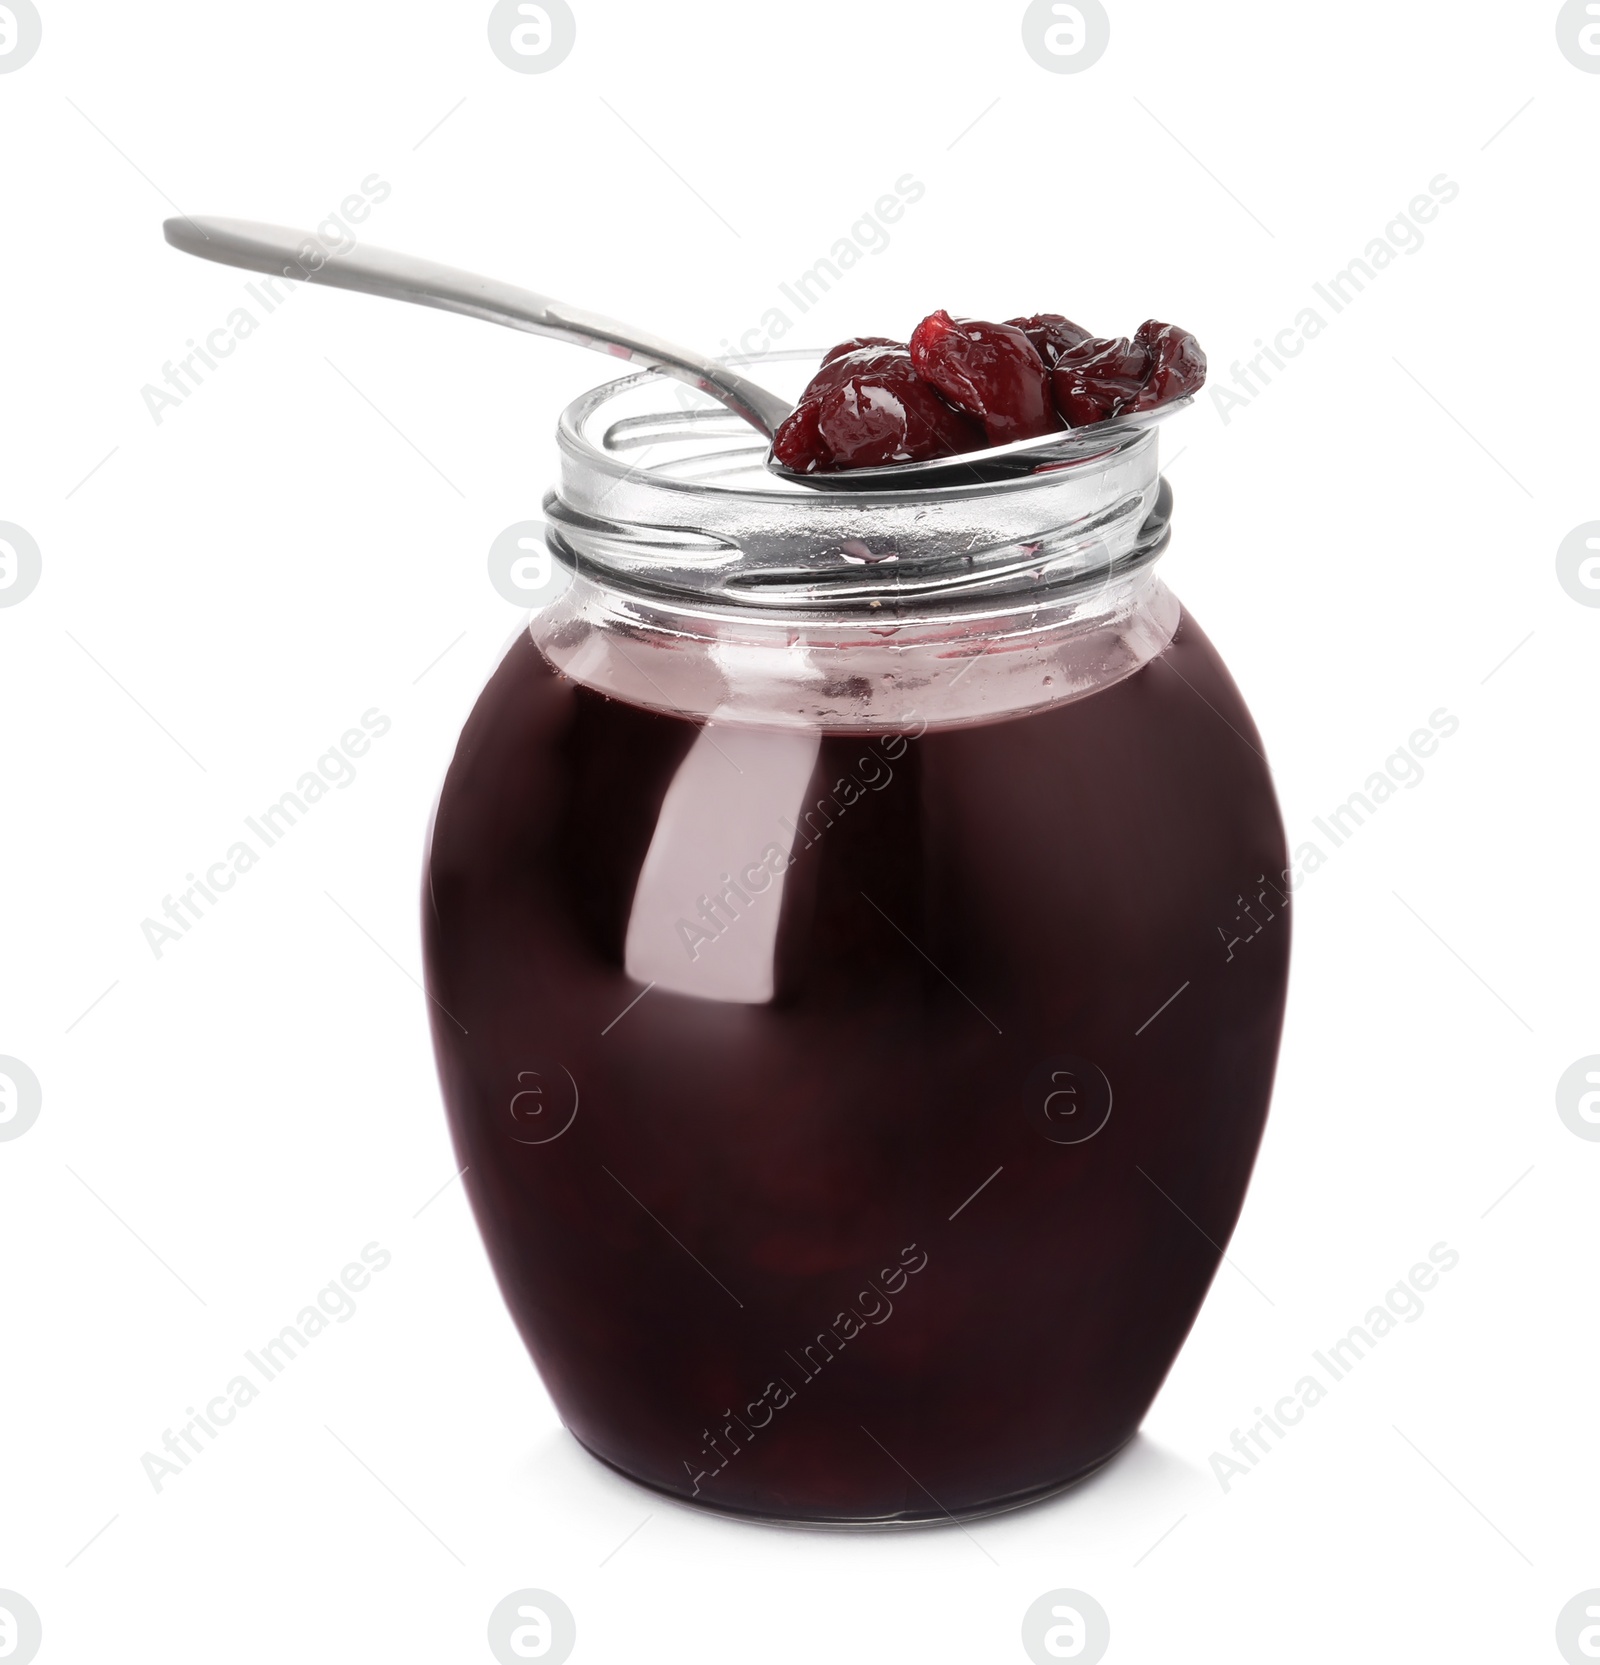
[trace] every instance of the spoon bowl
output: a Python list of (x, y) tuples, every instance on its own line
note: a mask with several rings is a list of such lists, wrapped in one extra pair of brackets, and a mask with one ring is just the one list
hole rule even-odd
[(1194, 404), (1191, 395), (1149, 410), (1074, 429), (1064, 429), (1008, 444), (914, 462), (806, 474), (788, 469), (769, 456), (767, 467), (774, 474), (803, 485), (834, 490), (870, 492), (934, 488), (987, 482), (1012, 476), (1022, 476), (1082, 462), (1102, 453)]

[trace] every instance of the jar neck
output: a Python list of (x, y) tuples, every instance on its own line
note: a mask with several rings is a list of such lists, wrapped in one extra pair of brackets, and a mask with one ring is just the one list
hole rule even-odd
[(1159, 477), (1156, 430), (1122, 430), (1092, 455), (1024, 476), (933, 489), (867, 493), (781, 481), (765, 471), (765, 444), (722, 411), (682, 410), (655, 377), (635, 376), (584, 396), (561, 419), (561, 485), (546, 500), (547, 539), (566, 586), (530, 623), (534, 642), (565, 675), (633, 704), (708, 721), (872, 733), (989, 721), (1076, 699), (1132, 674), (1165, 648), (1178, 624), (1178, 605), (1153, 572), (1170, 536), (1171, 494)]
[(876, 733), (962, 726), (1014, 717), (1081, 698), (1132, 675), (1166, 648), (1179, 625), (1180, 604), (1148, 567), (1091, 597), (1055, 594), (1004, 614), (986, 612), (862, 625), (829, 616), (785, 619), (672, 606), (575, 573), (562, 595), (530, 621), (531, 637), (549, 661), (571, 679), (630, 704), (698, 720), (771, 728)]

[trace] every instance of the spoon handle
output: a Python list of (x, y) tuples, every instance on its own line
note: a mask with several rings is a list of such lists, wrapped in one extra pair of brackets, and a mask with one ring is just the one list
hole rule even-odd
[(707, 393), (771, 438), (792, 404), (715, 361), (613, 320), (587, 313), (548, 296), (396, 252), (361, 246), (332, 255), (309, 233), (236, 219), (183, 217), (165, 221), (166, 241), (184, 252), (219, 263), (311, 283), (319, 283), (463, 314), (527, 332), (560, 339), (657, 369)]

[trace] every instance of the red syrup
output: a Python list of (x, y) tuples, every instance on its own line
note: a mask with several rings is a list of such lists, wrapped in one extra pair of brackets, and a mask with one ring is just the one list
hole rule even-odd
[[(1268, 1105), (1285, 997), (1290, 937), (1282, 824), (1254, 725), (1215, 650), (1187, 616), (1166, 651), (1135, 673), (1082, 699), (974, 726), (810, 738), (713, 726), (624, 704), (558, 674), (524, 634), (506, 656), (467, 723), (436, 810), (424, 895), (427, 977), (439, 1070), (464, 1181), (504, 1297), (564, 1422), (589, 1451), (633, 1479), (711, 1508), (803, 1524), (904, 1523), (989, 1512), (1046, 1495), (1102, 1464), (1133, 1436), (1195, 1318), (1241, 1208)], [(671, 849), (727, 840), (745, 828), (737, 871), (713, 849), (674, 870)], [(677, 953), (726, 989), (721, 998), (675, 991)], [(696, 859), (713, 860), (735, 888), (680, 894)]]

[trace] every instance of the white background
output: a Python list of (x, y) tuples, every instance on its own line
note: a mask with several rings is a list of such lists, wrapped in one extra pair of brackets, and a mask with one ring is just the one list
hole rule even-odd
[[(1557, 1118), (1557, 1078), (1600, 1045), (1595, 964), (1596, 658), (1600, 616), (1557, 585), (1557, 544), (1600, 511), (1594, 462), (1594, 158), (1600, 83), (1559, 54), (1549, 0), (1342, 8), (1119, 0), (1107, 55), (1083, 74), (1047, 74), (1022, 49), (1020, 3), (814, 1), (804, 7), (577, 0), (577, 50), (550, 74), (515, 75), (488, 50), (485, 5), (43, 1), (43, 50), (0, 86), (0, 519), (25, 526), (44, 552), (37, 591), (0, 615), (0, 1048), (38, 1073), (44, 1113), (0, 1154), (0, 1580), (42, 1613), (45, 1661), (487, 1660), (487, 1614), (519, 1586), (555, 1590), (577, 1615), (577, 1661), (1022, 1660), (1021, 1615), (1047, 1589), (1086, 1589), (1111, 1616), (1110, 1661), (1554, 1660), (1557, 1611), (1596, 1585), (1595, 1282), (1600, 1151)], [(1264, 394), (1224, 422), (1207, 398), (1164, 433), (1178, 513), (1165, 576), (1219, 645), (1256, 714), (1297, 844), (1442, 706), (1461, 730), (1300, 892), (1289, 1017), (1271, 1124), (1231, 1255), (1136, 1445), (1100, 1478), (1045, 1506), (970, 1527), (862, 1537), (739, 1526), (674, 1506), (601, 1470), (563, 1433), (496, 1294), (451, 1162), (418, 989), (417, 883), (426, 819), (460, 725), (519, 617), (485, 576), (493, 535), (539, 510), (561, 405), (606, 372), (601, 360), (545, 341), (325, 290), (302, 290), (158, 426), (140, 391), (239, 304), (245, 275), (171, 252), (159, 228), (178, 209), (313, 225), (375, 171), (393, 187), (362, 236), (548, 291), (712, 348), (751, 324), (906, 172), (927, 194), (783, 345), (904, 331), (934, 306), (990, 317), (1050, 308), (1116, 334), (1154, 313), (1196, 330), (1222, 383), (1443, 172), (1460, 195)], [(359, 770), (158, 961), (139, 928), (373, 706), (394, 722)], [(139, 1461), (374, 1239), (394, 1260), (329, 1331), (159, 1495)], [(1224, 1493), (1209, 1461), (1441, 1240), (1461, 1264), (1281, 1445)]]

